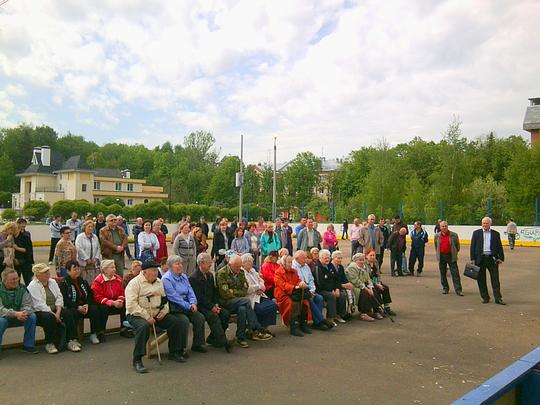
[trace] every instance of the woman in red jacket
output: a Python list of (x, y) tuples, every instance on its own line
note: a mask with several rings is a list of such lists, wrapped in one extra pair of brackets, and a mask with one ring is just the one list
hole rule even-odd
[(277, 263), (279, 256), (278, 251), (274, 250), (269, 252), (268, 256), (266, 257), (262, 266), (260, 272), (265, 284), (265, 294), (270, 298), (274, 298), (274, 291), (275, 283), (274, 281), (275, 273), (279, 266)]
[(292, 266), (293, 256), (285, 255), (278, 262), (280, 266), (275, 273), (275, 296), (282, 318), (283, 324), (290, 326), (290, 335), (302, 337), (305, 334), (312, 334), (311, 330), (307, 327), (307, 321), (310, 317), (309, 301), (306, 300), (310, 297), (310, 292), (306, 283), (300, 279), (296, 271)]
[(116, 274), (115, 264), (114, 260), (103, 260), (101, 263), (101, 274), (96, 277), (91, 287), (94, 297), (94, 299), (98, 306), (100, 317), (99, 332), (96, 334), (100, 342), (105, 342), (105, 333), (109, 314), (120, 314), (121, 326), (120, 335), (124, 337), (133, 337), (132, 333), (123, 325), (126, 320), (124, 287), (122, 277)]

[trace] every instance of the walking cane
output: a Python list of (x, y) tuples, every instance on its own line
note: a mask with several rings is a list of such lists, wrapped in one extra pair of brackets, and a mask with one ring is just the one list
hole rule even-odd
[[(383, 312), (383, 314), (385, 313), (384, 309), (382, 305), (376, 297), (375, 295), (371, 296), (373, 297), (375, 301), (378, 305), (379, 309)], [(392, 323), (395, 323), (395, 321), (392, 316), (391, 317), (388, 313), (384, 314), (390, 319)]]
[(152, 323), (154, 337), (155, 341), (156, 348), (158, 357), (158, 362), (161, 366), (162, 364), (162, 363), (159, 346), (159, 342), (157, 336), (156, 328), (154, 323), (153, 325)]

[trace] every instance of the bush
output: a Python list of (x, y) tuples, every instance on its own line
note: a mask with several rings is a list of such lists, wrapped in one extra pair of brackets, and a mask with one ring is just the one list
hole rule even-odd
[(93, 212), (94, 207), (91, 203), (85, 200), (62, 200), (54, 203), (50, 210), (50, 215), (54, 216), (59, 214), (64, 219), (70, 218), (72, 212), (76, 212), (80, 217), (84, 215), (88, 212)]
[(122, 207), (126, 206), (122, 198), (106, 197), (101, 199), (98, 202), (106, 206), (110, 206), (114, 204), (120, 205)]
[(0, 207), (4, 208), (8, 208), (11, 207), (12, 203), (11, 201), (12, 197), (12, 193), (4, 191), (1, 191), (0, 194)]
[(3, 211), (2, 218), (7, 221), (11, 221), (16, 219), (17, 218), (17, 214), (15, 210), (10, 208), (8, 208)]
[(168, 207), (163, 202), (157, 201), (152, 201), (152, 202), (140, 204), (135, 205), (133, 208), (135, 216), (140, 217), (144, 219), (156, 219), (160, 217), (168, 218)]
[(39, 200), (31, 200), (26, 202), (24, 206), (23, 211), (24, 215), (37, 219), (41, 219), (45, 217), (51, 208), (50, 204), (48, 202)]

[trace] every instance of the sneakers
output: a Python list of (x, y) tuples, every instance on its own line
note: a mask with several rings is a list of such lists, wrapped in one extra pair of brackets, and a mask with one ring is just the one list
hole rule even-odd
[(89, 338), (92, 344), (98, 344), (100, 343), (100, 339), (98, 337), (95, 333), (92, 333)]
[(381, 320), (385, 318), (379, 313), (377, 311), (374, 315), (374, 318), (377, 320)]
[(363, 313), (360, 316), (360, 320), (364, 321), (371, 322), (375, 321), (375, 319), (368, 315), (369, 314)]
[(336, 316), (338, 317), (334, 318), (334, 322), (337, 323), (346, 323), (346, 321), (342, 318), (340, 316)]
[(53, 343), (48, 343), (50, 344), (46, 344), (45, 349), (48, 354), (54, 354), (58, 353), (58, 350)]
[(237, 339), (236, 341), (239, 346), (243, 348), (248, 348), (249, 346), (246, 340), (244, 339)]
[(148, 372), (147, 368), (143, 365), (142, 360), (137, 360), (133, 362), (133, 367), (136, 372), (140, 374), (148, 373)]
[(23, 346), (20, 351), (31, 354), (36, 354), (40, 352), (34, 347), (31, 347)]
[(81, 351), (81, 347), (79, 343), (75, 340), (70, 340), (67, 344), (67, 349), (73, 352), (79, 352)]
[(329, 328), (327, 329), (331, 329), (336, 326), (337, 326), (334, 322), (328, 319), (324, 319), (322, 322)]
[(321, 323), (313, 324), (313, 328), (319, 330), (325, 331), (329, 330), (329, 327), (323, 322), (319, 322)]

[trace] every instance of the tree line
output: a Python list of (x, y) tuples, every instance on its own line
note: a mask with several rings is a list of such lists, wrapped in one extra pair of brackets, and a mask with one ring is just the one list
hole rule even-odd
[[(321, 172), (323, 160), (310, 152), (300, 152), (277, 176), (277, 205), (280, 210), (292, 210), (297, 218), (302, 211), (328, 219), (334, 214), (334, 222), (365, 216), (372, 211), (382, 218), (402, 213), (407, 221), (420, 220), (433, 223), (441, 214), (452, 223), (475, 224), (489, 211), (495, 222), (502, 225), (510, 215), (521, 224), (533, 224), (535, 217), (534, 198), (540, 195), (540, 149), (531, 147), (520, 135), (500, 139), (493, 132), (470, 141), (463, 136), (459, 119), (453, 119), (440, 142), (426, 141), (416, 137), (409, 142), (391, 147), (384, 139), (371, 146), (352, 151), (340, 161), (342, 167), (332, 172)], [(7, 207), (12, 193), (18, 191), (19, 181), (15, 174), (23, 171), (31, 162), (33, 147), (47, 145), (68, 157), (80, 154), (92, 168), (102, 167), (131, 170), (132, 177), (146, 179), (149, 184), (161, 185), (171, 197), (171, 204), (184, 208), (188, 205), (213, 207), (233, 212), (238, 204), (238, 190), (235, 186), (235, 174), (240, 168), (240, 159), (233, 155), (222, 155), (211, 133), (199, 131), (188, 134), (182, 144), (172, 145), (169, 141), (152, 149), (139, 145), (109, 143), (101, 146), (80, 136), (69, 133), (62, 136), (48, 126), (20, 125), (14, 128), (0, 128), (0, 203)], [(272, 205), (272, 168), (268, 165), (257, 167), (248, 164), (244, 171), (244, 204), (249, 205), (250, 219), (260, 214), (267, 217)]]

